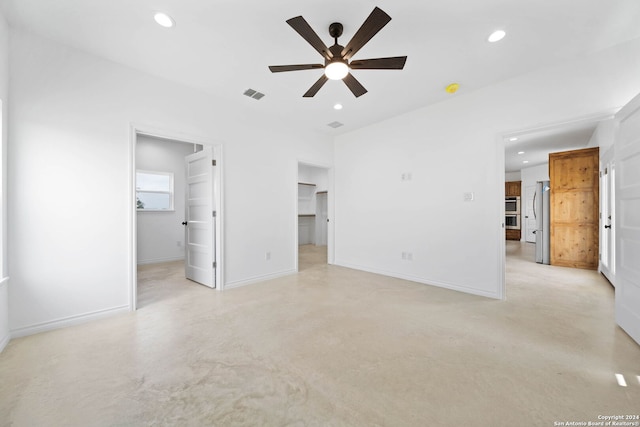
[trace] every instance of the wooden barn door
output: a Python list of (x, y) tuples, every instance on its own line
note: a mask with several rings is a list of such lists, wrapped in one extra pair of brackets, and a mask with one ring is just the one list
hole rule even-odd
[(590, 269), (597, 269), (599, 254), (599, 147), (587, 149), (556, 153), (551, 153), (549, 157), (550, 195), (550, 265)]

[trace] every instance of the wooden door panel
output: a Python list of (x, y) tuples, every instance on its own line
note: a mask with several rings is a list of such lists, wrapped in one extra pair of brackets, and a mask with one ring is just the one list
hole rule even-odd
[(551, 191), (550, 196), (550, 260), (552, 265), (591, 269), (597, 269), (598, 264), (599, 238), (599, 148), (593, 148), (549, 154), (549, 167)]
[(588, 191), (576, 191), (566, 192), (563, 197), (560, 197), (556, 204), (552, 204), (551, 208), (552, 212), (552, 217), (557, 224), (562, 223), (577, 223), (590, 222), (592, 213), (597, 207), (596, 200), (594, 199), (592, 190)]
[[(581, 155), (575, 158), (559, 156), (554, 162), (551, 172), (554, 174), (556, 181), (553, 185), (556, 190), (568, 191), (569, 190), (588, 189), (589, 191), (594, 187), (595, 182), (598, 178), (598, 174), (594, 172), (594, 165), (597, 171), (598, 159), (591, 156), (587, 158)], [(555, 154), (564, 154), (562, 153), (552, 153)]]
[(555, 254), (555, 261), (553, 265), (578, 268), (592, 269), (595, 264), (597, 267), (598, 257), (598, 246), (593, 246), (594, 238), (597, 242), (598, 227), (588, 226), (576, 226), (569, 224), (563, 225), (556, 225), (553, 233), (551, 237), (551, 241), (558, 245)]

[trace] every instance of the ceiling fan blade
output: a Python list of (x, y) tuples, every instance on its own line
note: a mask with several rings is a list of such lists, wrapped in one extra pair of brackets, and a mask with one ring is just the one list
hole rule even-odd
[(355, 97), (359, 97), (367, 93), (367, 90), (361, 85), (359, 81), (355, 79), (351, 73), (349, 73), (343, 80), (344, 82), (347, 86), (352, 92), (355, 96)]
[(372, 59), (355, 60), (350, 63), (349, 66), (352, 69), (395, 69), (399, 70), (403, 69), (407, 58), (407, 56), (403, 56), (399, 57), (379, 58)]
[(314, 30), (310, 26), (307, 22), (302, 16), (298, 16), (285, 21), (297, 32), (315, 49), (325, 58), (329, 59), (333, 56), (327, 47)]
[(325, 67), (321, 64), (301, 64), (299, 65), (289, 65), (269, 66), (270, 71), (274, 73), (280, 72), (295, 71), (301, 70), (320, 69)]
[(342, 57), (345, 59), (349, 59), (357, 52), (374, 36), (391, 20), (391, 17), (379, 8), (375, 7), (373, 11), (358, 30), (353, 37), (347, 44), (342, 51)]
[(319, 90), (328, 80), (328, 78), (323, 74), (320, 78), (303, 96), (304, 97), (313, 97)]

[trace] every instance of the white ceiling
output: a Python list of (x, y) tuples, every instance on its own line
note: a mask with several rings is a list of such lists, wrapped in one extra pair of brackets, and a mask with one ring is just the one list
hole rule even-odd
[[(540, 67), (617, 44), (640, 36), (640, 0), (454, 0), (440, 1), (408, 0), (306, 0), (135, 0), (0, 0), (1, 5), (10, 24), (146, 72), (208, 92), (228, 103), (229, 108), (248, 108), (286, 118), (292, 123), (330, 134), (338, 134), (490, 85)], [(392, 21), (357, 54), (354, 59), (407, 55), (408, 61), (403, 71), (360, 70), (353, 73), (370, 92), (356, 100), (342, 82), (329, 81), (313, 99), (303, 99), (302, 95), (319, 77), (322, 71), (314, 70), (272, 74), (266, 66), (275, 65), (322, 62), (319, 54), (285, 23), (287, 19), (301, 14), (328, 45), (332, 44), (327, 27), (336, 20), (345, 26), (340, 43), (345, 45), (376, 5), (392, 16)], [(152, 19), (153, 11), (166, 11), (178, 24), (172, 29), (160, 28)], [(485, 39), (495, 29), (507, 30), (507, 38), (491, 45)], [(258, 102), (241, 95), (249, 87), (267, 94)], [(443, 88), (452, 82), (461, 83), (456, 95), (448, 95)], [(334, 121), (345, 123), (343, 127), (332, 129), (326, 125)], [(337, 101), (345, 105), (343, 110), (335, 111), (332, 107)]]
[[(586, 148), (595, 130), (600, 118), (584, 120), (523, 132), (505, 137), (505, 172), (516, 172), (526, 168), (537, 166), (548, 162), (548, 154)], [(518, 138), (513, 142), (511, 138)]]

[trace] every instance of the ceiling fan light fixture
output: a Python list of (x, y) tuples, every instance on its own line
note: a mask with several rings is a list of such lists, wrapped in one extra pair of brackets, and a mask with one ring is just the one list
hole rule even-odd
[(325, 73), (326, 77), (332, 80), (340, 80), (346, 77), (349, 73), (349, 69), (348, 65), (344, 62), (340, 60), (335, 60), (326, 65), (325, 69)]

